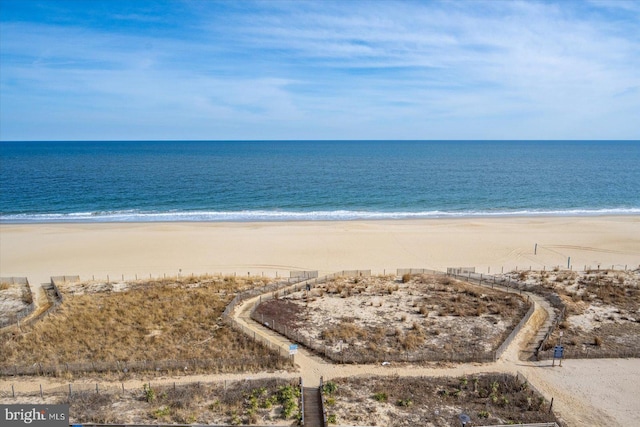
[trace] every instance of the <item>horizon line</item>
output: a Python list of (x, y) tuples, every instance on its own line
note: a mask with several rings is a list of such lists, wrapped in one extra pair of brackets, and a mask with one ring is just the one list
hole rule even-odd
[(391, 141), (406, 142), (514, 142), (537, 142), (541, 141), (546, 142), (640, 142), (640, 139), (554, 139), (550, 138), (538, 139), (510, 139), (506, 138), (494, 139), (410, 139), (406, 138), (392, 139), (309, 139), (284, 138), (286, 139), (36, 139), (14, 140), (0, 140), (0, 143), (19, 143), (42, 142), (150, 142), (387, 142)]

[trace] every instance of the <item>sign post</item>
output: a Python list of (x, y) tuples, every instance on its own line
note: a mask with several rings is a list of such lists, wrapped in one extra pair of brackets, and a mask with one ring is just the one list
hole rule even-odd
[(289, 353), (290, 355), (294, 355), (297, 354), (298, 346), (297, 344), (290, 344), (289, 347)]
[(466, 414), (465, 413), (461, 413), (458, 417), (463, 427), (466, 427), (467, 423), (468, 423), (471, 421), (470, 417)]
[(553, 358), (552, 367), (555, 366), (555, 359), (559, 359), (560, 361), (559, 366), (562, 366), (562, 360), (564, 349), (564, 347), (559, 345), (556, 345), (554, 348), (554, 354)]

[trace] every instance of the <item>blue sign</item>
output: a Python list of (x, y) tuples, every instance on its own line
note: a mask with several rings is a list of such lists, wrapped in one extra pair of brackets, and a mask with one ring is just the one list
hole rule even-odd
[(296, 354), (298, 349), (298, 345), (294, 344), (290, 344), (289, 347), (289, 351), (290, 355), (292, 355)]
[(560, 359), (563, 357), (564, 347), (562, 346), (555, 346), (554, 349), (554, 358)]
[(471, 421), (470, 417), (466, 414), (463, 413), (459, 415), (459, 418), (462, 423), (463, 426), (466, 426), (467, 423)]

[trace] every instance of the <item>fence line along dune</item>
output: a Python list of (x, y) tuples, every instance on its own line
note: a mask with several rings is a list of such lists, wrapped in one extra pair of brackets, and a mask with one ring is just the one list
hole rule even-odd
[(207, 276), (168, 280), (125, 282), (74, 282), (59, 285), (65, 301), (51, 315), (20, 331), (5, 331), (0, 336), (4, 344), (0, 349), (0, 367), (4, 374), (62, 374), (87, 371), (140, 370), (147, 368), (180, 371), (195, 369), (210, 369), (227, 372), (239, 370), (279, 369), (290, 365), (290, 361), (265, 346), (234, 330), (223, 322), (222, 315), (228, 303), (241, 291), (264, 286), (274, 279), (251, 277), (211, 277)]

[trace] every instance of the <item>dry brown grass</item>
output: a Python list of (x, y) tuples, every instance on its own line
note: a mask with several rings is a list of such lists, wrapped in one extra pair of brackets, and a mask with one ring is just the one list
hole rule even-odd
[(199, 283), (197, 278), (187, 278), (182, 281), (140, 282), (130, 284), (131, 289), (120, 292), (105, 291), (94, 293), (85, 293), (91, 284), (80, 285), (67, 292), (63, 304), (53, 314), (21, 332), (14, 331), (3, 333), (0, 337), (3, 344), (0, 348), (0, 363), (7, 366), (39, 363), (48, 364), (156, 360), (210, 359), (232, 355), (239, 359), (245, 357), (260, 357), (270, 354), (269, 350), (222, 323), (221, 315), (225, 307), (238, 291), (254, 285), (249, 281), (231, 278), (209, 279)]
[(17, 320), (15, 316), (24, 312), (33, 301), (33, 298), (28, 284), (8, 283), (5, 282), (0, 285), (0, 325), (15, 323)]
[(254, 319), (277, 324), (276, 329), (301, 343), (310, 345), (317, 350), (329, 348), (338, 353), (336, 361), (387, 360), (394, 355), (417, 360), (430, 360), (434, 357), (442, 357), (442, 348), (450, 353), (455, 349), (458, 354), (484, 354), (496, 349), (510, 332), (510, 325), (515, 325), (527, 311), (527, 303), (518, 296), (483, 287), (468, 284), (440, 276), (413, 275), (407, 283), (401, 283), (407, 279), (382, 276), (361, 278), (356, 285), (349, 278), (339, 278), (318, 286), (312, 292), (322, 296), (306, 301), (304, 292), (293, 293), (282, 299), (263, 302), (256, 309)]
[(353, 319), (343, 318), (339, 324), (330, 326), (322, 330), (321, 335), (323, 339), (333, 343), (341, 340), (346, 343), (352, 343), (358, 339), (362, 339), (368, 336), (368, 333), (365, 329), (358, 326), (353, 323)]
[(640, 270), (630, 271), (594, 270), (583, 272), (557, 270), (552, 272), (538, 271), (526, 272), (525, 282), (530, 290), (544, 296), (553, 304), (559, 315), (564, 307), (565, 317), (542, 348), (545, 352), (560, 342), (566, 346), (565, 357), (624, 357), (637, 352), (640, 345)]

